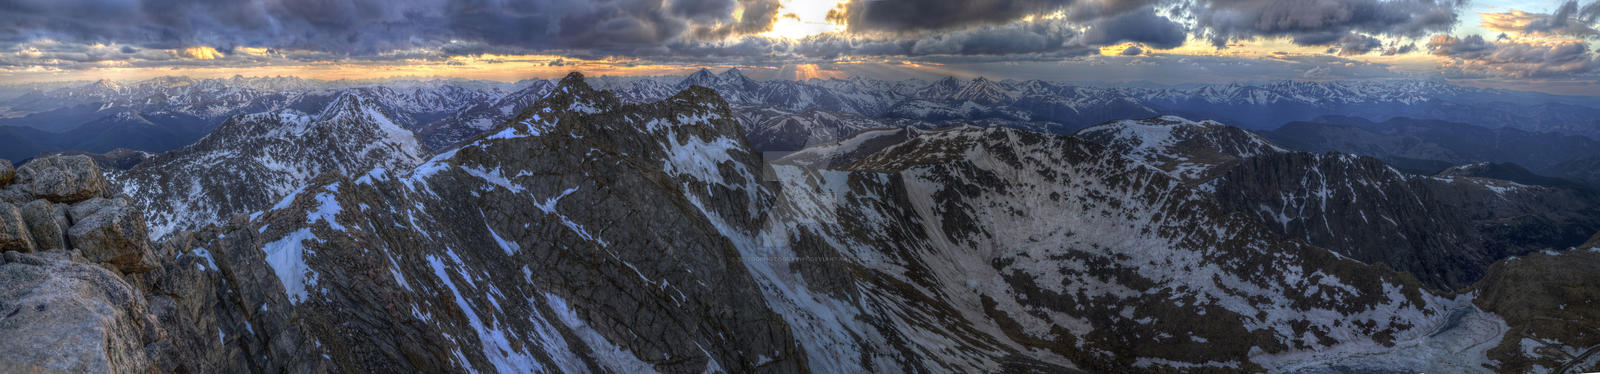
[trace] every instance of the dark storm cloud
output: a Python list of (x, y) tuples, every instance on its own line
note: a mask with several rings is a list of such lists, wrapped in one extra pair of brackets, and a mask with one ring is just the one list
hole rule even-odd
[(1020, 22), (999, 26), (983, 26), (931, 36), (917, 40), (912, 46), (909, 55), (998, 55), (1049, 52), (1062, 49), (1078, 35), (1070, 26), (1063, 22)]
[[(688, 28), (699, 25), (732, 25), (728, 32), (768, 29), (777, 7), (775, 0), (680, 0), (665, 4), (659, 0), (261, 0), (226, 2), (193, 0), (15, 0), (0, 3), (0, 41), (15, 43), (39, 39), (86, 43), (119, 43), (151, 48), (179, 48), (197, 45), (225, 47), (239, 45), (310, 49), (346, 54), (369, 54), (383, 50), (435, 46), (453, 40), (476, 41), (496, 46), (530, 49), (572, 48), (577, 49), (620, 50), (659, 45), (680, 38)], [(742, 4), (747, 14), (740, 20), (733, 20), (733, 9)]]
[(736, 3), (732, 0), (667, 0), (668, 8), (672, 14), (694, 20), (719, 20), (729, 17), (735, 9)]
[(1122, 56), (1137, 56), (1142, 54), (1143, 50), (1137, 46), (1130, 46), (1124, 50), (1119, 54)]
[(1073, 0), (867, 0), (850, 2), (844, 17), (851, 31), (910, 31), (951, 29), (979, 24), (1008, 22), (1025, 16), (1055, 11), (1072, 4)]
[(834, 14), (834, 18), (844, 21), (853, 32), (902, 32), (955, 29), (977, 25), (1006, 23), (1029, 15), (1039, 15), (1062, 11), (1073, 21), (1084, 22), (1125, 13), (1149, 7), (1158, 0), (866, 0), (850, 2), (847, 7)]
[[(374, 62), (447, 59), (451, 57), (543, 53), (578, 59), (635, 57), (639, 63), (671, 62), (774, 63), (801, 60), (819, 62), (842, 58), (931, 61), (1039, 61), (1095, 54), (1101, 46), (1133, 43), (1130, 55), (1181, 46), (1192, 32), (1215, 43), (1256, 36), (1287, 37), (1299, 44), (1324, 46), (1339, 55), (1404, 53), (1416, 47), (1382, 46), (1375, 35), (1423, 36), (1453, 25), (1458, 0), (857, 0), (836, 9), (832, 16), (847, 23), (848, 31), (794, 39), (761, 37), (781, 16), (780, 0), (248, 0), (228, 2), (201, 0), (0, 0), (0, 52), (11, 52), (0, 64), (15, 66), (41, 65), (57, 67), (253, 64), (322, 61)], [(1570, 18), (1583, 20), (1586, 7), (1573, 7)], [(214, 47), (217, 53), (196, 53), (185, 48)]]
[(1088, 43), (1075, 24), (1063, 19), (1039, 19), (1030, 21), (1015, 21), (1003, 24), (978, 26), (952, 31), (925, 34), (919, 37), (893, 38), (858, 37), (834, 34), (823, 34), (805, 38), (792, 43), (788, 52), (801, 56), (815, 58), (833, 58), (841, 56), (901, 56), (927, 60), (929, 56), (994, 56), (998, 58), (1019, 58), (1006, 56), (1021, 55), (1058, 57), (1083, 55), (1094, 51), (1099, 45), (1112, 44), (1121, 40), (1148, 39), (1138, 35), (1127, 37), (1109, 37), (1100, 44)]
[(1186, 32), (1183, 26), (1167, 18), (1156, 15), (1152, 9), (1139, 10), (1092, 22), (1084, 36), (1084, 43), (1092, 45), (1106, 45), (1124, 42), (1139, 42), (1160, 49), (1174, 48), (1182, 44), (1186, 38)]
[(1594, 72), (1600, 64), (1595, 53), (1590, 50), (1587, 44), (1579, 42), (1536, 43), (1524, 43), (1512, 41), (1488, 42), (1476, 35), (1463, 38), (1458, 38), (1446, 35), (1436, 35), (1429, 40), (1427, 47), (1430, 54), (1450, 58), (1454, 63), (1447, 67), (1460, 74), (1487, 76), (1499, 76), (1517, 78), (1539, 78), (1574, 75)]
[(1398, 43), (1391, 43), (1388, 47), (1384, 48), (1381, 53), (1384, 56), (1392, 56), (1400, 54), (1406, 54), (1411, 53), (1417, 50), (1417, 47), (1415, 43), (1408, 43), (1404, 45), (1398, 45)]
[[(717, 3), (730, 6), (725, 9), (718, 5), (695, 6), (699, 8), (704, 7), (698, 15), (681, 13), (676, 8), (673, 13), (690, 18), (700, 22), (693, 27), (691, 34), (695, 39), (706, 40), (721, 39), (732, 35), (761, 33), (770, 30), (777, 17), (781, 5), (778, 0), (740, 0), (736, 2), (713, 0), (684, 0), (691, 2)], [(737, 19), (733, 17), (734, 9), (742, 9), (742, 16)], [(677, 7), (679, 3), (673, 2), (673, 8)], [(737, 4), (736, 8), (731, 6)]]
[(1184, 6), (1192, 15), (1201, 34), (1215, 45), (1221, 48), (1231, 41), (1248, 39), (1259, 36), (1274, 37), (1290, 37), (1299, 45), (1331, 45), (1347, 34), (1378, 35), (1420, 37), (1432, 32), (1449, 30), (1457, 22), (1457, 11), (1464, 0), (1196, 0)]
[(1468, 59), (1477, 59), (1493, 52), (1495, 46), (1478, 35), (1473, 35), (1463, 38), (1459, 38), (1447, 35), (1436, 35), (1428, 41), (1427, 46), (1431, 54), (1441, 56)]
[(1335, 47), (1339, 56), (1350, 56), (1366, 54), (1383, 47), (1382, 42), (1375, 38), (1370, 36), (1355, 34), (1348, 34), (1336, 40)]

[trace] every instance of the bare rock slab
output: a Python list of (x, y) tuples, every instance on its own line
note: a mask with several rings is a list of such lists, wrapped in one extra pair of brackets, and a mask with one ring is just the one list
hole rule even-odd
[(73, 156), (54, 156), (36, 159), (27, 163), (16, 171), (16, 182), (25, 185), (25, 190), (37, 197), (55, 202), (72, 203), (99, 196), (108, 189), (108, 184), (97, 164), (88, 156), (77, 155)]

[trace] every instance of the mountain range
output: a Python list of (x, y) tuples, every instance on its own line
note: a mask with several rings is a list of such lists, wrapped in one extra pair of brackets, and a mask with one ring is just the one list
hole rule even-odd
[[(1270, 130), (1294, 121), (1316, 121), (1325, 116), (1344, 116), (1335, 122), (1384, 121), (1397, 117), (1457, 122), (1499, 131), (1506, 129), (1600, 138), (1594, 123), (1600, 103), (1590, 98), (1464, 87), (1431, 80), (1360, 81), (1291, 81), (1218, 84), (1176, 88), (1086, 86), (1061, 82), (946, 78), (932, 82), (914, 79), (891, 82), (866, 78), (754, 81), (735, 68), (718, 74), (703, 69), (684, 77), (596, 78), (596, 85), (628, 103), (653, 102), (695, 85), (714, 89), (730, 102), (752, 110), (785, 112), (801, 121), (814, 120), (818, 112), (877, 121), (889, 127), (916, 124), (932, 127), (977, 123), (1064, 134), (1108, 121), (1171, 114), (1202, 120), (1214, 120), (1253, 130)], [(283, 109), (313, 112), (342, 92), (356, 93), (373, 101), (404, 127), (418, 129), (425, 145), (440, 152), (504, 120), (554, 86), (555, 81), (534, 79), (510, 85), (455, 81), (379, 83), (326, 82), (286, 78), (195, 79), (166, 77), (124, 85), (107, 81), (45, 91), (36, 90), (0, 103), (7, 115), (0, 119), (0, 135), (14, 148), (0, 157), (27, 159), (41, 152), (70, 150), (102, 152), (121, 147), (157, 153), (191, 143), (232, 115)], [(854, 131), (856, 124), (804, 131), (788, 124), (783, 132), (844, 135)], [(795, 144), (761, 144), (759, 150), (795, 151)], [(745, 123), (746, 128), (764, 128), (761, 124)], [(1544, 165), (1525, 165), (1543, 171)]]
[[(1389, 166), (1381, 156), (1307, 147), (1341, 143), (1322, 132), (1285, 139), (1204, 117), (1189, 118), (1149, 103), (1210, 100), (1231, 111), (1243, 105), (1417, 105), (1484, 92), (1420, 82), (1366, 84), (1266, 84), (1299, 96), (1229, 86), (1193, 88), (1188, 99), (1152, 94), (1077, 101), (1068, 94), (1093, 90), (1038, 82), (948, 79), (924, 84), (857, 79), (765, 82), (702, 70), (674, 86), (659, 79), (592, 80), (576, 74), (508, 94), (463, 101), (459, 111), (430, 119), (386, 96), (356, 91), (230, 117), (198, 141), (104, 176), (90, 156), (49, 155), (0, 172), (0, 246), (9, 250), (0, 265), (0, 281), (0, 308), (18, 307), (0, 325), (0, 354), (51, 371), (102, 361), (109, 371), (260, 372), (799, 372), (1528, 372), (1592, 366), (1600, 311), (1592, 268), (1600, 259), (1600, 197), (1591, 187), (1503, 163), (1462, 163), (1514, 152), (1464, 155), (1446, 169), (1424, 174)], [(82, 330), (106, 333), (59, 348), (66, 360), (40, 356), (18, 342)], [(38, 238), (59, 237), (63, 221), (72, 233), (65, 242), (79, 251), (43, 251)], [(1073, 124), (1040, 113), (1070, 113), (1116, 118)], [(1378, 132), (1373, 137), (1436, 138), (1426, 131)], [(1504, 131), (1505, 139), (1578, 139)], [(1146, 108), (1152, 113), (1115, 117), (1113, 108)], [(52, 186), (80, 186), (92, 191), (68, 195)], [(1475, 146), (1427, 140), (1462, 153)], [(1423, 100), (1402, 90), (1441, 90)], [(83, 256), (115, 250), (124, 257)]]

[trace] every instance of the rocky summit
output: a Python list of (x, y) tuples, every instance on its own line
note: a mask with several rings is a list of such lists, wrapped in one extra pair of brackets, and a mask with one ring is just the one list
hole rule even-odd
[[(702, 83), (742, 91), (761, 87), (736, 73), (695, 75), (675, 94), (651, 102), (596, 89), (574, 72), (536, 98), (501, 102), (455, 120), (504, 119), (481, 133), (455, 123), (436, 127), (450, 149), (428, 155), (413, 135), (359, 95), (340, 96), (314, 115), (288, 110), (235, 117), (196, 144), (152, 158), (126, 171), (104, 170), (89, 156), (48, 155), (0, 175), (0, 367), (25, 372), (1255, 372), (1557, 372), (1593, 364), (1596, 342), (1591, 268), (1600, 257), (1591, 194), (1583, 185), (1543, 184), (1471, 168), (1426, 176), (1403, 173), (1373, 158), (1336, 153), (1300, 153), (1223, 123), (1170, 116), (1102, 123), (1068, 136), (996, 126), (948, 126), (901, 122), (899, 127), (861, 129), (832, 141), (813, 123), (861, 119), (732, 104)], [(746, 137), (749, 133), (805, 135), (805, 149), (769, 160)], [(988, 80), (976, 86), (950, 81), (948, 91), (919, 92), (990, 102), (1016, 100)], [(737, 108), (767, 111), (752, 118)]]

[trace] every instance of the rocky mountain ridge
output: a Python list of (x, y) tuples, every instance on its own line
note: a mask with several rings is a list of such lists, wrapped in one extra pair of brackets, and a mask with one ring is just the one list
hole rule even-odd
[(152, 158), (129, 170), (114, 173), (111, 179), (115, 188), (133, 198), (141, 209), (149, 213), (152, 237), (163, 239), (176, 232), (225, 222), (235, 215), (263, 210), (322, 173), (358, 174), (375, 167), (406, 169), (421, 163), (429, 155), (412, 133), (394, 122), (368, 98), (346, 93), (315, 114), (307, 114), (292, 109), (237, 116), (230, 119), (211, 134), (196, 143)]
[(1248, 131), (1214, 122), (1195, 122), (1169, 116), (1149, 119), (1114, 121), (1081, 130), (1073, 135), (1108, 147), (1209, 192), (1231, 210), (1254, 216), (1279, 235), (1322, 246), (1367, 263), (1384, 263), (1398, 270), (1411, 272), (1434, 288), (1457, 289), (1477, 281), (1494, 261), (1549, 248), (1565, 248), (1582, 242), (1590, 232), (1600, 228), (1600, 196), (1582, 186), (1538, 176), (1514, 166), (1478, 164), (1453, 168), (1436, 175), (1412, 175), (1398, 170), (1375, 158), (1338, 153), (1307, 153), (1290, 151)]
[[(39, 254), (8, 251), (0, 276), (15, 279), (101, 279), (70, 300), (103, 301), (117, 312), (93, 325), (53, 324), (64, 328), (109, 329), (112, 335), (75, 358), (0, 355), (29, 366), (66, 370), (106, 366), (106, 371), (263, 372), (381, 371), (476, 372), (605, 371), (609, 372), (1136, 371), (1311, 372), (1324, 369), (1477, 372), (1558, 368), (1592, 344), (1581, 330), (1545, 329), (1538, 317), (1570, 308), (1563, 321), (1585, 321), (1583, 276), (1546, 275), (1536, 284), (1517, 274), (1540, 256), (1589, 256), (1581, 249), (1550, 251), (1498, 262), (1466, 293), (1439, 291), (1412, 276), (1331, 251), (1219, 196), (1263, 197), (1269, 193), (1229, 193), (1249, 178), (1294, 181), (1264, 185), (1298, 207), (1321, 206), (1305, 176), (1387, 189), (1451, 177), (1407, 177), (1369, 159), (1287, 152), (1218, 124), (1155, 118), (1177, 141), (1107, 142), (993, 126), (863, 130), (767, 164), (744, 135), (747, 130), (718, 92), (695, 85), (657, 102), (633, 103), (590, 86), (574, 73), (509, 120), (425, 161), (403, 164), (422, 148), (358, 97), (346, 96), (314, 116), (290, 111), (234, 118), (228, 131), (110, 178), (119, 186), (166, 161), (193, 178), (208, 176), (229, 195), (260, 179), (289, 187), (274, 204), (264, 197), (170, 234), (144, 252), (152, 261), (113, 261), (118, 274), (62, 250)], [(94, 162), (82, 158), (34, 160), (5, 196), (87, 197), (45, 181), (94, 181), (89, 172), (41, 173), (45, 169), (87, 170)], [(218, 166), (261, 151), (290, 166), (244, 174), (219, 173)], [(51, 331), (27, 330), (9, 316), (0, 318), (0, 330), (17, 336), (44, 337)], [(162, 213), (166, 209), (135, 198), (125, 208), (95, 211)], [(1208, 172), (1187, 175), (1157, 164), (1197, 160)], [(1455, 176), (1462, 191), (1509, 187)], [(1566, 285), (1549, 294), (1522, 292), (1545, 284)], [(281, 138), (295, 138), (295, 149), (273, 146)], [(1297, 217), (1308, 222), (1346, 213)]]

